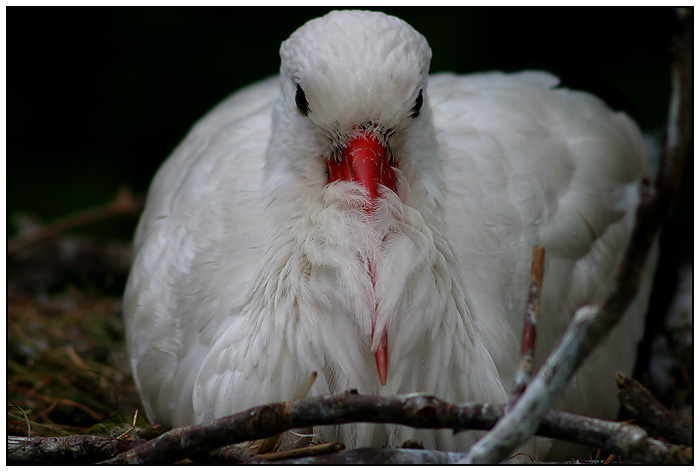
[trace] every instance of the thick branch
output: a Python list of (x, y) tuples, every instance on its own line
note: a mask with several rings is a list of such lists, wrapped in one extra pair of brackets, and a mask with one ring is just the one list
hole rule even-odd
[(8, 464), (27, 464), (38, 465), (42, 464), (59, 465), (84, 464), (102, 461), (128, 450), (143, 441), (130, 439), (115, 439), (107, 437), (84, 435), (74, 435), (62, 437), (34, 437), (30, 438), (13, 436), (7, 437), (7, 458)]
[(646, 183), (640, 190), (641, 202), (636, 213), (636, 220), (629, 245), (617, 274), (613, 290), (602, 303), (579, 308), (561, 340), (527, 389), (505, 417), (486, 435), (476, 443), (464, 463), (495, 463), (501, 460), (536, 431), (540, 421), (555, 400), (562, 392), (577, 369), (590, 353), (608, 334), (622, 316), (637, 293), (641, 275), (652, 245), (662, 224), (665, 220), (678, 189), (684, 160), (689, 146), (692, 103), (689, 99), (692, 86), (692, 45), (690, 37), (692, 15), (688, 10), (680, 10), (682, 32), (674, 38), (675, 54), (672, 71), (672, 95), (670, 103), (666, 140), (660, 169), (656, 183), (657, 193), (653, 194)]

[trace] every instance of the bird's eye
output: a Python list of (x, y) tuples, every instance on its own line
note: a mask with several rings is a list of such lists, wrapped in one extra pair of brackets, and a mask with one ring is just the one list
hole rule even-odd
[(420, 113), (423, 103), (423, 96), (422, 89), (420, 89), (419, 93), (411, 110), (411, 114), (408, 116), (411, 118), (416, 118)]
[(305, 93), (301, 87), (297, 85), (295, 100), (298, 111), (304, 116), (308, 116), (309, 112), (309, 104), (306, 98)]

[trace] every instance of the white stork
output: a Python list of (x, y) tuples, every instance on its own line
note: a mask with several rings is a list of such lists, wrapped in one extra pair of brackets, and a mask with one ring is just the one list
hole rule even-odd
[[(203, 422), (269, 402), (289, 399), (311, 371), (319, 374), (310, 396), (350, 390), (387, 395), (422, 391), (449, 401), (506, 402), (518, 356), (533, 245), (544, 245), (547, 255), (537, 349), (540, 364), (578, 306), (598, 301), (606, 294), (630, 236), (635, 200), (629, 191), (649, 172), (644, 139), (635, 123), (590, 94), (559, 88), (557, 77), (541, 72), (428, 75), (431, 51), (424, 37), (400, 19), (380, 13), (341, 10), (306, 23), (281, 45), (281, 74), (236, 92), (199, 121), (155, 176), (135, 238), (136, 257), (125, 294), (128, 350), (136, 382), (150, 421), (173, 426)], [(557, 407), (610, 419), (617, 413), (614, 373), (632, 371), (655, 264), (649, 263), (640, 292), (623, 321), (581, 369)], [(463, 450), (474, 442), (476, 433), (426, 430), (383, 424), (318, 428), (320, 436), (352, 446), (398, 444), (409, 438), (421, 440), (426, 447)]]

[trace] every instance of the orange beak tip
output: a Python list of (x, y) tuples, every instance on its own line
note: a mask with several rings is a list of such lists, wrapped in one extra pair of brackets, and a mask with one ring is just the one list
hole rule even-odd
[(386, 333), (382, 336), (382, 340), (379, 347), (375, 353), (375, 359), (380, 382), (382, 386), (386, 385), (387, 380), (388, 366), (387, 338)]

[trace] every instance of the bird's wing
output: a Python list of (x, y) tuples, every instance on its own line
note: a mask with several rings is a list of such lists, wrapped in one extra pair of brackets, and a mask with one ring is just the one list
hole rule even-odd
[[(542, 305), (537, 341), (537, 357), (541, 362), (567, 324), (576, 307), (600, 300), (612, 286), (613, 275), (628, 242), (637, 193), (635, 185), (648, 171), (645, 142), (638, 128), (625, 114), (613, 112), (598, 99), (586, 93), (556, 88), (559, 79), (543, 72), (526, 72), (518, 74), (487, 73), (469, 76), (433, 75), (429, 88), (442, 159), (445, 163), (447, 199), (445, 206), (448, 235), (459, 258), (480, 327), (506, 386), (511, 381), (518, 354), (527, 294), (532, 247), (541, 243), (547, 250)], [(617, 362), (601, 361), (594, 366), (614, 389), (614, 369), (630, 370), (644, 323), (628, 316), (622, 340), (606, 350)], [(596, 401), (590, 390), (582, 392), (567, 405)], [(646, 301), (652, 269), (647, 269), (647, 285), (637, 300), (638, 308)], [(599, 382), (588, 382), (594, 390)]]
[(150, 417), (164, 423), (180, 423), (191, 420), (192, 386), (213, 336), (217, 335), (218, 320), (238, 312), (262, 253), (260, 246), (264, 229), (259, 216), (262, 211), (261, 186), (265, 151), (271, 130), (271, 111), (279, 92), (278, 78), (271, 78), (247, 88), (224, 101), (197, 123), (188, 135), (159, 170), (150, 189), (145, 210), (136, 232), (134, 265), (126, 288), (124, 313), (126, 317), (129, 353), (136, 380)]

